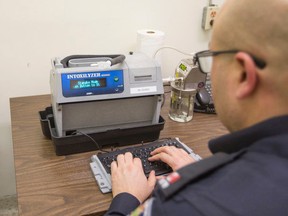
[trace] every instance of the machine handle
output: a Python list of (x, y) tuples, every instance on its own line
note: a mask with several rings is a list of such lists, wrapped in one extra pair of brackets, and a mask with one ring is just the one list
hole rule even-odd
[(61, 60), (61, 64), (62, 64), (64, 68), (69, 68), (69, 64), (68, 66), (69, 61), (73, 59), (88, 58), (98, 58), (102, 57), (111, 58), (107, 60), (111, 62), (111, 66), (120, 63), (122, 63), (125, 59), (126, 58), (125, 55), (121, 54), (117, 54), (115, 55), (72, 55), (68, 56)]

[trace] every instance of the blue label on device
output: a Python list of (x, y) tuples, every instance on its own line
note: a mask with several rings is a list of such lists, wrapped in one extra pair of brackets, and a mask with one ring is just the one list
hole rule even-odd
[(109, 94), (120, 93), (124, 91), (123, 70), (115, 70), (111, 71), (101, 71), (93, 72), (65, 73), (61, 75), (62, 87), (63, 96), (66, 97), (85, 96), (105, 94)]

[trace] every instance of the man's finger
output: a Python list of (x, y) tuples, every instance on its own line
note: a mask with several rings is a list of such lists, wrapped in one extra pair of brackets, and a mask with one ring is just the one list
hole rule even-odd
[(142, 166), (142, 162), (140, 158), (134, 158), (133, 161), (137, 166), (143, 168)]
[(113, 174), (113, 171), (117, 169), (117, 162), (115, 161), (114, 160), (111, 164), (111, 171)]
[(118, 165), (125, 163), (124, 162), (124, 155), (123, 154), (119, 154), (117, 157), (117, 161)]
[(155, 172), (153, 169), (149, 174), (148, 181), (148, 185), (152, 187), (154, 187), (156, 183), (156, 179)]
[(158, 154), (164, 152), (171, 155), (176, 149), (176, 147), (172, 146), (163, 146), (165, 147), (160, 147), (151, 152), (151, 156), (152, 155)]
[(133, 160), (133, 156), (131, 152), (126, 152), (124, 156), (124, 161), (128, 163), (131, 163)]
[(149, 161), (153, 161), (160, 160), (163, 162), (168, 164), (168, 165), (172, 162), (173, 158), (169, 155), (167, 153), (161, 152), (161, 153), (154, 155), (153, 156), (148, 158)]

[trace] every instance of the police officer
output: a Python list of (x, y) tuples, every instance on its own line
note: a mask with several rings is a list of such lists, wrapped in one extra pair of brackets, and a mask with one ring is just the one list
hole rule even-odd
[(214, 155), (197, 163), (183, 151), (172, 147), (161, 147), (151, 153), (150, 161), (162, 160), (171, 166), (174, 172), (156, 182), (155, 172), (151, 172), (148, 179), (144, 176), (140, 159), (132, 157), (130, 153), (118, 156), (117, 161), (112, 163), (112, 176), (113, 200), (106, 215), (208, 215), (230, 216), (235, 215), (288, 215), (288, 63), (287, 59), (288, 53), (288, 0), (226, 0), (215, 21), (209, 50), (197, 53), (195, 59), (203, 73), (211, 72), (213, 98), (219, 118), (231, 133), (224, 136), (210, 141), (208, 146)]

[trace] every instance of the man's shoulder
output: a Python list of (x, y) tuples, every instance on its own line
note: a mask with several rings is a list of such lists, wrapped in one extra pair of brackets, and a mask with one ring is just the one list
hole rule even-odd
[(180, 190), (192, 183), (206, 177), (210, 173), (214, 172), (227, 164), (231, 163), (245, 153), (245, 150), (232, 154), (228, 154), (220, 152), (208, 158), (204, 159), (200, 161), (186, 166), (170, 174), (166, 177), (158, 181), (156, 191), (160, 194), (161, 199), (165, 200), (172, 196)]
[[(278, 208), (278, 213), (282, 213), (283, 209), (287, 210), (288, 207), (281, 207), (280, 203), (282, 203), (288, 200), (288, 196), (283, 193), (287, 189), (288, 173), (282, 170), (288, 166), (288, 160), (286, 162), (277, 156), (273, 155), (268, 159), (265, 153), (249, 151), (244, 151), (235, 155), (226, 155), (220, 159), (215, 155), (208, 159), (187, 166), (177, 172), (172, 173), (158, 183), (157, 189), (155, 192), (162, 205), (172, 208), (177, 208), (179, 202), (187, 208), (193, 210), (197, 209), (208, 215), (212, 215), (216, 213), (223, 215), (234, 215), (233, 212), (251, 214), (255, 207), (260, 214), (255, 215), (267, 215), (266, 212), (273, 212), (273, 209)], [(203, 167), (203, 164), (206, 164), (199, 173), (197, 166)], [(212, 164), (216, 162), (214, 166), (207, 167), (207, 164)], [(256, 160), (251, 158), (260, 157)], [(275, 169), (276, 165), (280, 167)]]

